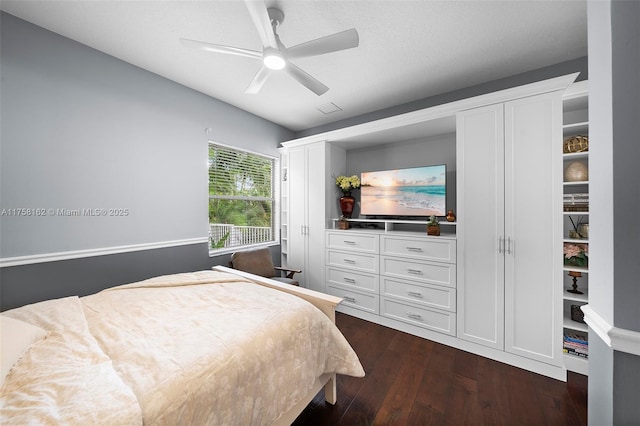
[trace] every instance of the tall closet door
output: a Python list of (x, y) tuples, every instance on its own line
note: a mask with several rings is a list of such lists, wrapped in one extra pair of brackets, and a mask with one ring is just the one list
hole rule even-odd
[(296, 277), (302, 286), (306, 286), (307, 271), (305, 267), (306, 262), (307, 244), (306, 232), (307, 222), (307, 154), (306, 147), (300, 147), (292, 148), (288, 151), (289, 159), (289, 227), (288, 267), (302, 269), (302, 274), (297, 274)]
[(306, 280), (306, 287), (316, 291), (325, 292), (326, 288), (325, 282), (324, 243), (326, 225), (325, 210), (326, 189), (326, 179), (327, 145), (324, 141), (308, 145), (307, 156), (308, 165), (307, 182), (307, 210), (308, 222), (307, 235), (308, 243), (307, 247)]
[(457, 206), (458, 210), (457, 225), (458, 248), (457, 267), (458, 280), (457, 303), (458, 316), (457, 323), (457, 337), (466, 340), (502, 350), (504, 346), (504, 258), (501, 239), (504, 228), (504, 132), (502, 103), (462, 112), (457, 115)]
[(562, 349), (561, 323), (562, 319), (561, 287), (562, 273), (562, 248), (557, 242), (562, 231), (562, 223), (554, 212), (561, 211), (562, 193), (562, 157), (555, 152), (562, 144), (562, 107), (560, 91), (514, 100), (505, 104), (505, 228), (506, 245), (505, 262), (505, 351), (555, 365), (561, 365)]

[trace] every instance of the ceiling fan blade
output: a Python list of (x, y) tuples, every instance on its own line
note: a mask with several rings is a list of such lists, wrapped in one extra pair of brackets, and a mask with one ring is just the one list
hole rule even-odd
[(286, 49), (286, 56), (291, 59), (319, 55), (352, 48), (359, 46), (359, 37), (358, 32), (354, 29), (350, 29), (344, 31), (299, 44)]
[(257, 94), (260, 90), (266, 81), (269, 75), (270, 75), (270, 71), (267, 67), (263, 65), (259, 70), (245, 91), (246, 94)]
[(319, 96), (323, 94), (329, 90), (329, 88), (306, 72), (301, 69), (290, 62), (287, 62), (287, 66), (285, 68), (289, 73), (292, 77)]
[(199, 41), (188, 39), (181, 38), (180, 40), (183, 45), (187, 47), (194, 48), (206, 51), (217, 53), (229, 54), (248, 57), (262, 59), (262, 52), (228, 46), (220, 45)]
[(278, 45), (276, 39), (267, 10), (264, 0), (245, 0), (245, 4), (246, 4), (252, 19), (258, 31), (261, 40), (264, 47), (271, 47), (277, 49)]

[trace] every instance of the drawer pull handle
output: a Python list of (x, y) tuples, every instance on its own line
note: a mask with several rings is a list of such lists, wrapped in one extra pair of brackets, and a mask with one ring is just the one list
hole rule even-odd
[(355, 245), (356, 243), (355, 241), (345, 240), (343, 242), (348, 245)]
[(408, 312), (407, 315), (408, 318), (419, 320), (422, 320), (422, 316), (418, 314), (410, 312)]
[(421, 270), (413, 269), (408, 269), (408, 273), (410, 274), (417, 275), (423, 275), (423, 272)]
[(343, 259), (344, 262), (350, 264), (355, 264), (356, 262), (355, 260), (349, 259)]
[(345, 277), (344, 276), (343, 280), (348, 283), (355, 284), (356, 282), (356, 280), (351, 278)]
[(418, 298), (422, 298), (422, 294), (419, 292), (417, 292), (409, 291), (408, 294), (410, 296)]
[(345, 301), (353, 303), (357, 302), (355, 301), (357, 300), (353, 297), (349, 296), (345, 296), (343, 297)]
[(413, 252), (417, 252), (421, 253), (423, 252), (422, 248), (418, 247), (406, 247), (407, 251)]

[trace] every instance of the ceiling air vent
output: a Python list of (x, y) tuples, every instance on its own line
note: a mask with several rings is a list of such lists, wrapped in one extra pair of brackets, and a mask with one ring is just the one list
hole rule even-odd
[(329, 102), (318, 107), (317, 109), (324, 114), (328, 114), (339, 111), (342, 111), (342, 109), (333, 103)]

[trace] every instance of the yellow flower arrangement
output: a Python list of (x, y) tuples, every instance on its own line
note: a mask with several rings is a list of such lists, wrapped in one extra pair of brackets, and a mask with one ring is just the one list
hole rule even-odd
[(359, 177), (356, 174), (351, 176), (338, 176), (336, 179), (336, 184), (341, 191), (345, 195), (350, 195), (351, 191), (360, 188), (361, 184)]

